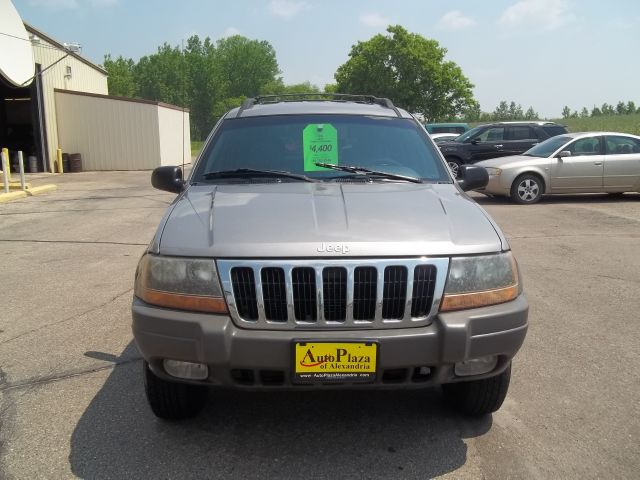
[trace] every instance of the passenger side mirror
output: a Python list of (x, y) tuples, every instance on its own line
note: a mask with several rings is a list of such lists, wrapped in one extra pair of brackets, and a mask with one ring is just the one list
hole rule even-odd
[(153, 170), (151, 178), (151, 183), (153, 187), (157, 189), (174, 193), (180, 193), (184, 188), (183, 173), (181, 167), (177, 166), (161, 166), (163, 167), (158, 167)]
[(572, 156), (572, 155), (571, 151), (567, 150), (563, 150), (562, 152), (561, 150), (557, 156), (557, 158), (567, 157)]
[(458, 185), (465, 191), (475, 190), (476, 189), (485, 187), (489, 181), (489, 177), (488, 173), (484, 167), (472, 165), (460, 165), (458, 172)]

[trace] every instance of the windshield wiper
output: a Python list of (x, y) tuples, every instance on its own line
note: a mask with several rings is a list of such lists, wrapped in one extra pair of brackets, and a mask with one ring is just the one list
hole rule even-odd
[(231, 170), (213, 171), (202, 174), (204, 179), (212, 179), (237, 178), (258, 177), (283, 177), (308, 182), (314, 182), (316, 181), (307, 176), (286, 171), (253, 169), (245, 168), (240, 168)]
[(315, 165), (321, 167), (336, 170), (348, 172), (361, 175), (366, 175), (406, 181), (414, 183), (423, 183), (421, 179), (413, 177), (395, 174), (387, 172), (378, 171), (372, 170), (362, 167), (346, 165), (336, 165), (319, 162), (315, 162)]

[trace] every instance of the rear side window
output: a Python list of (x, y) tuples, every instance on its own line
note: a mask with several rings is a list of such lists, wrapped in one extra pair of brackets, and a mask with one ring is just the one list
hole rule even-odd
[(544, 125), (546, 126), (542, 126), (543, 131), (550, 137), (551, 137), (568, 133), (566, 127), (558, 125)]
[(464, 127), (448, 126), (441, 126), (439, 127), (432, 127), (431, 129), (431, 133), (456, 133), (461, 134), (465, 131)]
[(640, 153), (640, 141), (636, 139), (630, 137), (616, 136), (606, 136), (606, 154), (625, 154)]
[(519, 140), (538, 139), (534, 131), (531, 127), (525, 126), (516, 126), (508, 128), (508, 132), (509, 136), (509, 140)]

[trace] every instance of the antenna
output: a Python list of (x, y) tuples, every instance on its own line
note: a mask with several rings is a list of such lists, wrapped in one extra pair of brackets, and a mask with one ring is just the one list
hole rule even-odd
[(185, 131), (184, 133), (185, 125), (184, 115), (185, 113), (185, 108), (184, 104), (186, 100), (186, 59), (184, 49), (184, 39), (181, 40), (182, 66), (182, 129), (181, 133), (182, 139), (182, 164), (183, 180), (184, 178), (185, 160), (184, 155), (185, 157)]

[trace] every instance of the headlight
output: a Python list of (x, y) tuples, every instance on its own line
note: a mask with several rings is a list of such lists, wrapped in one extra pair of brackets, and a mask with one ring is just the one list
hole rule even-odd
[(498, 176), (501, 174), (502, 170), (498, 168), (489, 167), (485, 167), (486, 171), (487, 171), (488, 175), (493, 176)]
[(224, 313), (228, 312), (222, 293), (214, 260), (160, 256), (145, 254), (140, 261), (136, 274), (134, 294), (147, 303), (163, 307), (194, 311)]
[(474, 308), (507, 302), (515, 299), (521, 291), (516, 263), (511, 251), (503, 254), (465, 257), (455, 257), (451, 259), (449, 271), (440, 310), (447, 311)]

